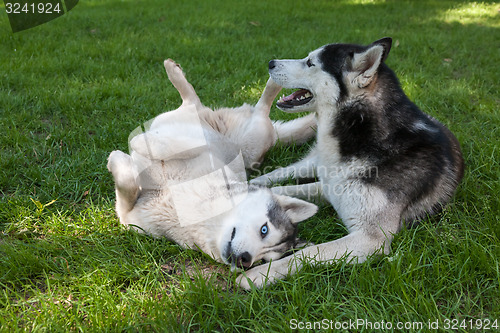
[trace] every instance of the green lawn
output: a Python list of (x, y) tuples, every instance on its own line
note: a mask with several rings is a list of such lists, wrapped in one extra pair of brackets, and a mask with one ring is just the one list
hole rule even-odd
[[(370, 330), (381, 323), (407, 324), (408, 331), (426, 331), (434, 323), (464, 332), (474, 331), (478, 324), (500, 326), (500, 147), (499, 80), (500, 4), (496, 2), (440, 1), (305, 1), (294, 3), (276, 0), (250, 1), (189, 1), (133, 0), (81, 1), (68, 15), (32, 29), (12, 34), (6, 14), (0, 16), (0, 331), (240, 331), (260, 332), (287, 331), (318, 322), (324, 325), (343, 325), (347, 331)], [(204, 103), (214, 107), (256, 102), (267, 80), (267, 62), (274, 58), (300, 58), (319, 46), (334, 42), (368, 43), (388, 35), (395, 41), (387, 62), (398, 75), (405, 91), (422, 109), (447, 125), (460, 140), (468, 169), (452, 203), (440, 214), (397, 236), (389, 256), (358, 265), (335, 264), (318, 267), (306, 266), (300, 273), (263, 290), (243, 291), (237, 288), (229, 268), (214, 262), (199, 252), (182, 250), (171, 242), (138, 235), (121, 227), (114, 213), (114, 183), (106, 168), (106, 158), (113, 149), (128, 150), (128, 134), (137, 126), (164, 111), (176, 108), (181, 100), (168, 80), (161, 63), (169, 57), (180, 63)], [(300, 225), (300, 237), (317, 243), (339, 238), (345, 231), (331, 206), (322, 203), (318, 215)], [(306, 152), (308, 147), (290, 148), (272, 148), (264, 166), (288, 165)], [(285, 119), (294, 117), (273, 108), (272, 118)], [(349, 321), (366, 320), (359, 326), (345, 326)]]

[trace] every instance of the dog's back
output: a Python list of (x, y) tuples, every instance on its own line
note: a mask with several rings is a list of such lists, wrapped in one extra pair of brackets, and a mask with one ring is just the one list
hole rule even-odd
[[(351, 44), (329, 44), (309, 53), (306, 58), (298, 59), (273, 60), (269, 62), (269, 71), (272, 79), (285, 88), (299, 90), (278, 100), (277, 107), (289, 112), (314, 111), (317, 115), (317, 142), (314, 148), (303, 160), (255, 179), (252, 183), (265, 185), (294, 176), (307, 178), (316, 176), (320, 180), (314, 183), (276, 187), (272, 189), (274, 193), (309, 197), (321, 194), (331, 203), (347, 228), (348, 235), (332, 241), (308, 247), (294, 254), (267, 265), (260, 266), (246, 272), (246, 277), (259, 286), (293, 272), (301, 266), (301, 258), (314, 256), (314, 262), (329, 262), (339, 258), (355, 259), (360, 263), (375, 253), (389, 253), (394, 234), (398, 233), (404, 224), (408, 225), (425, 216), (436, 212), (449, 201), (463, 175), (464, 164), (458, 141), (448, 129), (416, 107), (403, 92), (395, 75), (384, 62), (391, 48), (392, 42), (391, 38), (383, 38), (367, 46)], [(249, 282), (240, 277), (241, 284), (247, 288)]]
[(368, 161), (369, 167), (361, 178), (366, 184), (374, 185), (383, 190), (390, 201), (405, 205), (401, 218), (409, 223), (430, 214), (436, 213), (449, 201), (462, 177), (464, 170), (464, 163), (458, 141), (452, 133), (438, 121), (424, 113), (413, 103), (405, 95), (396, 76), (383, 62), (378, 69), (378, 75), (368, 96), (364, 94), (356, 99), (351, 99), (340, 108), (335, 119), (332, 135), (339, 140), (340, 154), (345, 161), (355, 158)]

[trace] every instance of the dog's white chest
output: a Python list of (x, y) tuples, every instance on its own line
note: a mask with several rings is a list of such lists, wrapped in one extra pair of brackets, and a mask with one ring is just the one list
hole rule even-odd
[(325, 197), (332, 205), (349, 229), (349, 221), (360, 217), (365, 210), (364, 206), (370, 204), (367, 198), (373, 195), (373, 188), (366, 185), (361, 178), (375, 171), (368, 163), (358, 159), (353, 159), (349, 161), (341, 161), (338, 154), (330, 155), (320, 153), (317, 169), (317, 174), (322, 186), (322, 192)]

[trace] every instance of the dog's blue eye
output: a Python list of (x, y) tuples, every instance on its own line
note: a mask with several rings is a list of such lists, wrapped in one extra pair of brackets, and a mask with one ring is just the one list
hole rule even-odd
[(264, 236), (268, 233), (268, 228), (267, 223), (265, 224), (261, 227), (261, 235)]

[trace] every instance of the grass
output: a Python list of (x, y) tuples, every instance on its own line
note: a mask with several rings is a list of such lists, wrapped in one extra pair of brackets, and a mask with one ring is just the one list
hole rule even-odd
[[(0, 16), (0, 131), (0, 331), (227, 331), (280, 332), (327, 319), (339, 323), (352, 321), (417, 323), (406, 331), (425, 331), (438, 319), (441, 332), (445, 330), (446, 320), (458, 320), (457, 331), (469, 332), (471, 320), (500, 320), (500, 204), (500, 129), (498, 73), (499, 4), (494, 2), (442, 1), (305, 1), (291, 5), (275, 0), (246, 3), (223, 1), (82, 1), (67, 15), (27, 31), (11, 34), (6, 15)], [(267, 62), (274, 58), (297, 58), (324, 44), (338, 41), (368, 43), (384, 36), (392, 36), (395, 42), (387, 63), (396, 71), (407, 94), (425, 111), (445, 123), (460, 140), (467, 166), (466, 175), (452, 203), (440, 214), (397, 236), (389, 256), (358, 265), (337, 264), (305, 268), (298, 274), (265, 289), (246, 292), (238, 289), (229, 270), (197, 252), (183, 250), (167, 240), (156, 240), (124, 230), (115, 217), (113, 181), (106, 169), (106, 158), (113, 149), (127, 150), (128, 135), (135, 127), (162, 112), (179, 106), (180, 98), (168, 81), (161, 62), (170, 56), (182, 65), (204, 103), (215, 107), (255, 103), (267, 79)], [(317, 243), (335, 239), (346, 233), (332, 208), (323, 203), (318, 215), (301, 225), (299, 236)], [(307, 146), (295, 149), (275, 148), (270, 151), (263, 167), (287, 164), (307, 152)], [(273, 108), (272, 117), (282, 119), (292, 117)], [(371, 331), (368, 322), (355, 330)]]

